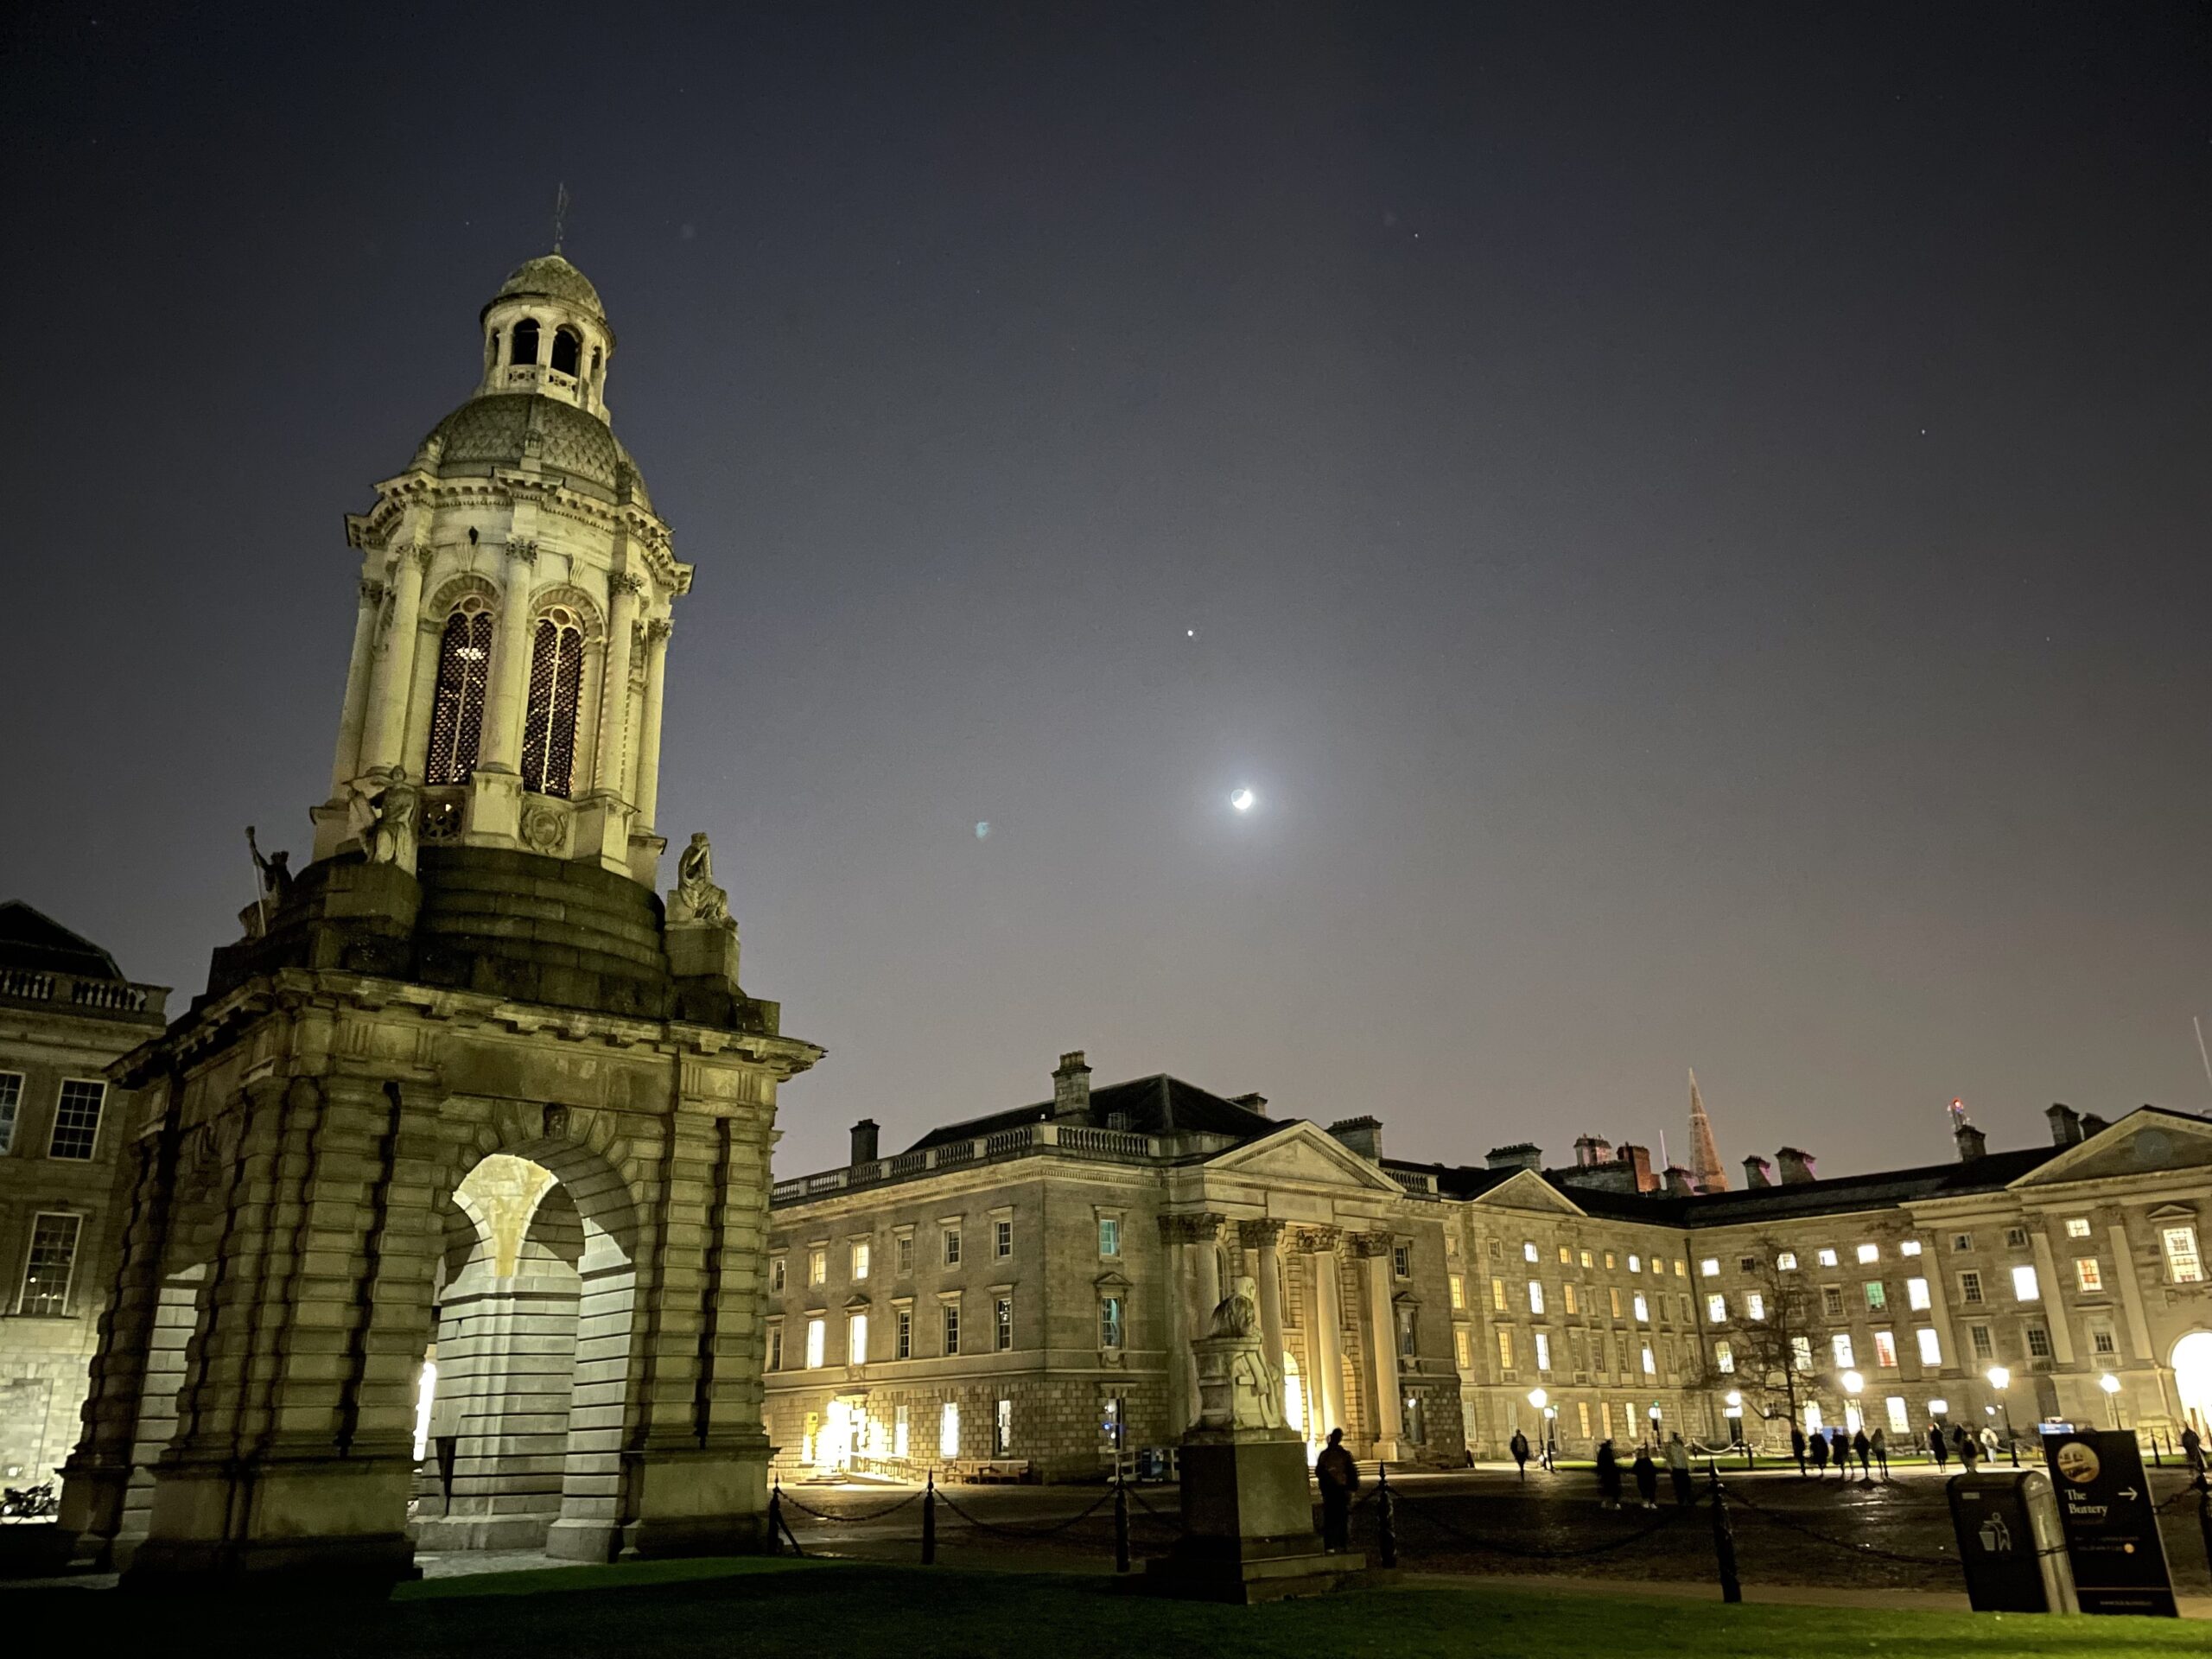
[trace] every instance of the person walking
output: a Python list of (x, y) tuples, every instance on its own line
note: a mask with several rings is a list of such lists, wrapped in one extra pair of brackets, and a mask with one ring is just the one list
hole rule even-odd
[(1524, 1433), (1516, 1428), (1510, 1441), (1510, 1450), (1516, 1465), (1520, 1478), (1525, 1483), (1526, 1468), (1529, 1454), (1529, 1444)]
[(1342, 1446), (1342, 1428), (1332, 1428), (1328, 1434), (1326, 1446), (1315, 1462), (1315, 1476), (1321, 1493), (1323, 1510), (1323, 1535), (1325, 1550), (1340, 1552), (1349, 1549), (1348, 1519), (1352, 1494), (1358, 1489), (1359, 1478), (1356, 1460)]
[(1802, 1478), (1807, 1472), (1807, 1438), (1801, 1428), (1793, 1424), (1790, 1434), (1791, 1452)]
[(1941, 1475), (1947, 1471), (1949, 1446), (1942, 1425), (1931, 1422), (1927, 1439), (1930, 1452)]
[(1962, 1428), (1955, 1427), (1955, 1450), (1959, 1457), (1965, 1472), (1969, 1475), (1974, 1474), (1980, 1454), (1980, 1447), (1975, 1438)]
[(1871, 1437), (1871, 1446), (1876, 1463), (1879, 1469), (1882, 1480), (1886, 1484), (1890, 1479), (1885, 1431), (1878, 1426)]
[(1863, 1482), (1871, 1482), (1872, 1443), (1863, 1426), (1853, 1437), (1852, 1448), (1860, 1466)]
[(1620, 1506), (1622, 1477), (1613, 1441), (1609, 1438), (1600, 1442), (1596, 1453), (1596, 1474), (1599, 1487), (1601, 1508), (1617, 1510)]
[(1671, 1433), (1664, 1455), (1678, 1506), (1692, 1503), (1693, 1491), (1689, 1453), (1679, 1431)]
[(1633, 1466), (1633, 1474), (1642, 1506), (1646, 1510), (1656, 1510), (1657, 1468), (1651, 1457), (1649, 1444), (1640, 1443)]
[(1840, 1426), (1831, 1432), (1832, 1451), (1834, 1462), (1840, 1479), (1847, 1479), (1851, 1454), (1851, 1445), (1848, 1434), (1843, 1427)]
[(2206, 1460), (2202, 1438), (2193, 1423), (2184, 1427), (2180, 1438), (2180, 1443), (2185, 1463), (2194, 1474), (2201, 1475), (2205, 1472)]
[(1816, 1431), (1809, 1436), (1808, 1442), (1811, 1459), (1816, 1477), (1825, 1477), (1830, 1450), (1827, 1436)]

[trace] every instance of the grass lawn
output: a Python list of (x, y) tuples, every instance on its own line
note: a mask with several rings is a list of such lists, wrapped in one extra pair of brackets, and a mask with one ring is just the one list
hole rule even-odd
[(92, 1652), (155, 1651), (196, 1626), (231, 1653), (397, 1656), (728, 1655), (744, 1659), (933, 1659), (1010, 1654), (1022, 1659), (1281, 1659), (1287, 1653), (1411, 1659), (1611, 1654), (1817, 1659), (1847, 1654), (1942, 1656), (2202, 1655), (2207, 1627), (2196, 1622), (1756, 1607), (1455, 1587), (1386, 1590), (1245, 1609), (1157, 1600), (1119, 1590), (1111, 1580), (741, 1559), (547, 1570), (421, 1583), (377, 1606), (267, 1605), (226, 1599), (220, 1609), (54, 1590), (11, 1598), (14, 1628), (54, 1618), (75, 1647)]

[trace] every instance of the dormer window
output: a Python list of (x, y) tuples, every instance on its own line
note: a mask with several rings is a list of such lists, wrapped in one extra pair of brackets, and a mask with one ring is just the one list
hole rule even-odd
[(556, 372), (574, 376), (580, 372), (582, 348), (581, 337), (574, 328), (564, 326), (556, 330), (552, 341), (550, 367)]
[(534, 319), (524, 318), (515, 324), (512, 333), (510, 363), (515, 365), (535, 365), (538, 359), (539, 326)]

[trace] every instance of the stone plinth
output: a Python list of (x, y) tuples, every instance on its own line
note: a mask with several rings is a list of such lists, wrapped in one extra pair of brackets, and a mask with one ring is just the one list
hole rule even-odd
[(1287, 1430), (1235, 1430), (1198, 1428), (1185, 1435), (1180, 1452), (1182, 1535), (1168, 1557), (1147, 1563), (1146, 1588), (1157, 1593), (1239, 1604), (1326, 1592), (1363, 1574), (1365, 1556), (1326, 1554), (1314, 1529), (1305, 1448), (1295, 1434)]

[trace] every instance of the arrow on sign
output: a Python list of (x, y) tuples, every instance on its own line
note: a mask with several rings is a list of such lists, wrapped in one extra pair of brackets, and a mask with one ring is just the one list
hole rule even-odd
[(2123, 1489), (2117, 1493), (2119, 1497), (2132, 1500), (2140, 1495), (2136, 1489), (2131, 1487), (2126, 1489)]

